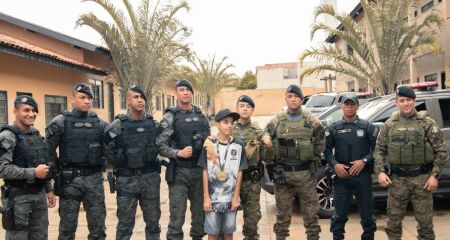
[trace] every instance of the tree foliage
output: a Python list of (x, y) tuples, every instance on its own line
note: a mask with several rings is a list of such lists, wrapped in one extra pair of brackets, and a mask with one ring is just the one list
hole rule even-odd
[(244, 73), (244, 74), (239, 80), (236, 85), (236, 87), (238, 90), (251, 89), (256, 89), (257, 85), (257, 81), (256, 76), (251, 70), (249, 70)]
[[(186, 1), (182, 1), (176, 4), (171, 4), (171, 1), (163, 2), (160, 0), (156, 1), (154, 5), (150, 5), (150, 0), (141, 0), (140, 4), (136, 10), (128, 0), (122, 0), (124, 6), (127, 11), (124, 12), (112, 4), (110, 0), (83, 0), (86, 2), (91, 2), (95, 3), (103, 8), (113, 20), (111, 23), (105, 20), (100, 19), (92, 12), (80, 15), (76, 25), (86, 25), (92, 28), (99, 33), (110, 50), (114, 63), (112, 69), (115, 82), (121, 89), (126, 89), (133, 84), (137, 84), (143, 87), (149, 96), (154, 95), (165, 81), (177, 62), (184, 58), (188, 58), (190, 55), (189, 47), (183, 42), (191, 33), (186, 26), (176, 18), (177, 13), (183, 10), (189, 11), (189, 6)], [(147, 107), (151, 110), (153, 106), (152, 98), (148, 97)]]
[(430, 12), (420, 21), (408, 21), (408, 14), (417, 5), (417, 0), (380, 0), (376, 1), (366, 0), (360, 0), (364, 13), (368, 33), (366, 38), (366, 31), (359, 26), (350, 15), (339, 15), (332, 5), (326, 4), (321, 5), (315, 10), (314, 14), (316, 21), (319, 16), (326, 15), (334, 17), (342, 27), (337, 29), (322, 23), (314, 23), (311, 32), (311, 38), (317, 31), (322, 30), (343, 40), (354, 52), (349, 55), (337, 46), (324, 45), (312, 48), (303, 52), (300, 58), (301, 62), (308, 58), (326, 62), (334, 61), (334, 63), (326, 63), (306, 69), (301, 77), (320, 73), (326, 70), (330, 70), (369, 85), (382, 94), (392, 93), (398, 78), (402, 72), (406, 71), (409, 59), (422, 50), (428, 49), (434, 52), (439, 52), (439, 46), (435, 37), (437, 30), (442, 24), (442, 19), (436, 12)]

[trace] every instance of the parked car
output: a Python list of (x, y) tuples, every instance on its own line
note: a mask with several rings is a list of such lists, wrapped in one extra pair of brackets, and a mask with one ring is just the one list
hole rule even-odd
[(352, 94), (352, 93), (357, 95), (359, 99), (364, 99), (369, 97), (372, 96), (372, 93), (366, 92), (331, 92), (327, 93), (322, 93), (310, 96), (310, 97), (307, 102), (307, 103), (304, 104), (305, 108), (309, 110), (313, 115), (318, 116), (323, 112), (334, 106), (342, 101), (343, 96), (347, 95), (348, 94)]
[[(450, 151), (450, 90), (439, 90), (430, 92), (417, 92), (416, 107), (416, 111), (425, 111), (438, 123), (445, 138), (445, 142)], [(388, 95), (386, 96), (370, 99), (365, 103), (361, 104), (358, 110), (358, 116), (370, 122), (379, 127), (391, 116), (393, 112), (398, 111), (395, 102), (395, 95)], [(319, 196), (319, 217), (323, 218), (327, 218), (331, 217), (334, 211), (333, 200), (333, 190), (332, 183), (333, 175), (329, 176), (326, 175), (327, 168), (326, 161), (323, 159), (313, 167), (317, 181), (317, 192)], [(439, 186), (437, 190), (433, 192), (433, 196), (446, 197), (450, 197), (450, 162), (448, 162), (441, 175), (439, 181)], [(372, 181), (373, 194), (375, 201), (385, 201), (387, 197), (387, 188), (381, 188), (378, 184), (376, 177), (373, 174)], [(318, 117), (329, 124), (335, 121), (342, 119), (342, 113), (339, 112), (340, 107), (334, 105), (334, 110), (329, 110)], [(267, 175), (261, 181), (264, 190), (272, 194), (274, 193), (274, 188)], [(341, 117), (335, 117), (340, 113)]]

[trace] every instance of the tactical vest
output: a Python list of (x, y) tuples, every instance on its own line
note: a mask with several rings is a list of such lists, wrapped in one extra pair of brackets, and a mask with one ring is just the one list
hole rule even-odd
[[(5, 130), (9, 130), (15, 134), (16, 138), (16, 145), (13, 152), (13, 164), (19, 167), (24, 168), (32, 168), (36, 167), (41, 164), (49, 164), (49, 158), (47, 146), (39, 133), (38, 129), (33, 129), (28, 133), (23, 133), (20, 129), (15, 126), (6, 125), (1, 128), (0, 132)], [(25, 184), (26, 180), (10, 180), (4, 179), (6, 185), (9, 185), (21, 182)], [(43, 185), (45, 181), (40, 179), (35, 179), (35, 185)]]
[(313, 127), (310, 120), (311, 114), (306, 111), (302, 111), (303, 117), (296, 121), (291, 121), (287, 119), (287, 113), (283, 113), (276, 115), (279, 122), (276, 130), (275, 151), (276, 156), (278, 161), (282, 163), (288, 163), (295, 164), (302, 163), (314, 160), (313, 141)]
[(417, 112), (415, 116), (410, 119), (403, 118), (397, 111), (391, 117), (392, 122), (389, 128), (388, 151), (388, 159), (389, 163), (400, 167), (410, 168), (419, 166), (423, 164), (432, 163), (434, 159), (434, 153), (426, 135), (425, 129), (424, 120), (427, 115), (426, 112)]
[(202, 113), (199, 107), (194, 106), (193, 111), (185, 112), (182, 111), (178, 108), (170, 108), (166, 109), (166, 112), (169, 111), (173, 113), (174, 117), (173, 124), (174, 132), (171, 138), (173, 141), (174, 147), (178, 149), (183, 149), (188, 146), (192, 146), (193, 150), (192, 157), (188, 158), (183, 158), (179, 157), (178, 159), (182, 161), (190, 161), (198, 159), (202, 150), (204, 141), (210, 133), (209, 121)]
[(335, 158), (337, 162), (345, 164), (345, 163), (349, 163), (354, 160), (360, 160), (365, 156), (370, 153), (371, 144), (370, 137), (371, 137), (368, 131), (369, 123), (365, 120), (359, 119), (357, 124), (345, 124), (342, 120), (335, 123), (330, 127), (330, 131), (334, 138), (335, 150)]
[(119, 117), (121, 124), (121, 133), (117, 140), (118, 156), (117, 168), (141, 169), (156, 166), (157, 156), (158, 154), (155, 141), (157, 134), (157, 127), (154, 122), (152, 116), (147, 117), (141, 121), (132, 121), (125, 115)]
[(103, 134), (103, 130), (100, 124), (100, 120), (95, 113), (88, 113), (87, 118), (83, 118), (75, 117), (72, 112), (63, 112), (65, 119), (65, 125), (64, 130), (59, 147), (60, 161), (63, 167), (80, 167), (99, 166), (102, 164), (103, 148), (101, 141)]
[(260, 144), (262, 144), (258, 140), (258, 128), (252, 123), (246, 126), (238, 125), (236, 122), (233, 127), (233, 138), (241, 140), (244, 144), (247, 157), (248, 165), (251, 169), (251, 167), (255, 167), (259, 165), (261, 161)]

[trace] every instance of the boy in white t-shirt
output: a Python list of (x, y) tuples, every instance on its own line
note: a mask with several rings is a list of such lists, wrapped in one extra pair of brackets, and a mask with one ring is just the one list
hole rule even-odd
[(208, 239), (217, 239), (220, 232), (224, 233), (225, 240), (233, 239), (233, 234), (236, 230), (236, 212), (239, 206), (240, 201), (239, 197), (242, 178), (242, 170), (247, 169), (247, 161), (243, 144), (241, 141), (232, 138), (232, 130), (234, 121), (239, 120), (239, 113), (231, 112), (228, 108), (218, 112), (215, 118), (219, 132), (215, 140), (207, 139), (204, 144), (204, 148), (197, 164), (203, 168), (203, 183), (205, 220), (205, 231), (208, 235)]

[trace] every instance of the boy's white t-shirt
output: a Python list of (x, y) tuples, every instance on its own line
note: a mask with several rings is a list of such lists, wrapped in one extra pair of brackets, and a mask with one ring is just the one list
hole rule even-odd
[[(198, 162), (199, 166), (208, 171), (209, 194), (212, 202), (212, 210), (215, 212), (225, 212), (231, 210), (231, 203), (235, 189), (237, 180), (238, 172), (247, 168), (247, 161), (243, 143), (236, 139), (231, 138), (229, 144), (220, 143), (217, 139), (214, 143), (216, 152), (215, 154), (210, 153), (205, 149), (203, 149)], [(221, 171), (221, 169), (218, 163), (219, 159), (224, 171), (228, 172), (228, 176), (226, 180), (222, 182), (217, 180), (216, 174)], [(219, 158), (215, 157), (219, 154)]]

